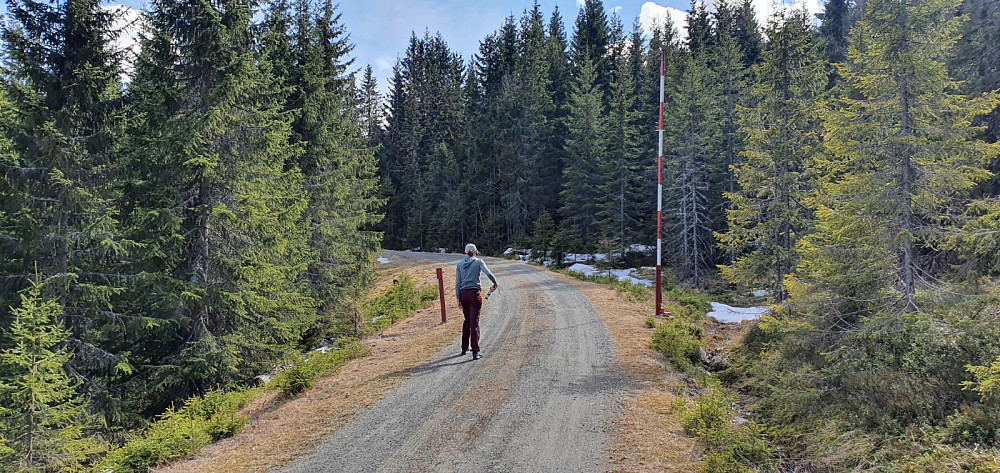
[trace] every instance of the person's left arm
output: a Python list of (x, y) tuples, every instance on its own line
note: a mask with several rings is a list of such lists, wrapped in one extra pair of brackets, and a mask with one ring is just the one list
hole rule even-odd
[(493, 273), (489, 269), (486, 264), (484, 260), (480, 259), (480, 263), (482, 272), (493, 282), (493, 286), (496, 287), (498, 286), (497, 281)]

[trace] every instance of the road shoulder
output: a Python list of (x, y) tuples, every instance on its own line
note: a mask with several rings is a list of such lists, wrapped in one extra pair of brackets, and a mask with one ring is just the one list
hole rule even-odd
[[(347, 423), (354, 415), (372, 405), (409, 378), (409, 372), (429, 360), (455, 339), (456, 327), (460, 330), (462, 318), (455, 304), (448, 304), (449, 322), (441, 325), (439, 304), (435, 304), (398, 323), (383, 333), (364, 341), (373, 349), (370, 355), (349, 362), (339, 373), (318, 380), (313, 387), (293, 399), (283, 400), (274, 395), (258, 400), (244, 411), (252, 420), (252, 424), (235, 437), (212, 444), (188, 459), (154, 470), (161, 473), (258, 472), (270, 471), (311, 452), (317, 444)], [(385, 292), (395, 276), (405, 273), (414, 277), (418, 286), (437, 283), (434, 268), (444, 265), (423, 261), (398, 261), (385, 268), (372, 293)], [(454, 271), (444, 271), (446, 289), (454, 286)]]
[(645, 326), (645, 319), (653, 313), (652, 304), (635, 302), (606, 285), (583, 281), (564, 275), (553, 273), (555, 277), (573, 285), (589, 299), (608, 328), (615, 346), (616, 360), (630, 380), (631, 389), (626, 393), (624, 411), (617, 422), (614, 443), (609, 453), (611, 469), (616, 472), (636, 472), (649, 471), (686, 473), (700, 470), (700, 460), (702, 449), (693, 438), (684, 432), (676, 415), (671, 410), (671, 405), (686, 386), (682, 375), (672, 369), (662, 355), (648, 347), (654, 329)]

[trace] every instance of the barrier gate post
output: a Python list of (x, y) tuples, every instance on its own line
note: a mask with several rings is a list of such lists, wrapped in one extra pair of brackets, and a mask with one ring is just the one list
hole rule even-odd
[(441, 320), (442, 324), (446, 322), (446, 306), (444, 293), (443, 280), (443, 273), (442, 268), (436, 268), (436, 275), (439, 282), (439, 295), (441, 310)]

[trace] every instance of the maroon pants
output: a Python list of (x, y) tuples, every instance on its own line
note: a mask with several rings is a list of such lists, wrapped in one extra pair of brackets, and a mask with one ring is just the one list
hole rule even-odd
[(479, 321), (482, 304), (482, 299), (480, 290), (476, 289), (461, 289), (459, 299), (463, 310), (464, 318), (462, 338), (462, 351), (466, 351), (470, 346), (470, 337), (471, 339), (471, 348), (473, 352), (478, 352), (480, 335)]

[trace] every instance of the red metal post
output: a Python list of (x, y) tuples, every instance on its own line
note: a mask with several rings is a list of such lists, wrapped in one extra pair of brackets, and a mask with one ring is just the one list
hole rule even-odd
[(662, 286), (661, 282), (662, 266), (662, 184), (663, 158), (663, 136), (664, 130), (663, 126), (664, 106), (665, 59), (665, 51), (661, 49), (660, 92), (659, 117), (658, 140), (658, 170), (657, 177), (658, 181), (657, 194), (657, 252), (656, 261), (655, 284), (656, 315), (663, 315), (664, 311), (662, 305)]
[(444, 293), (443, 278), (443, 273), (442, 268), (436, 268), (436, 275), (439, 282), (439, 295), (441, 310), (441, 322), (445, 324), (447, 320), (446, 315), (446, 306)]

